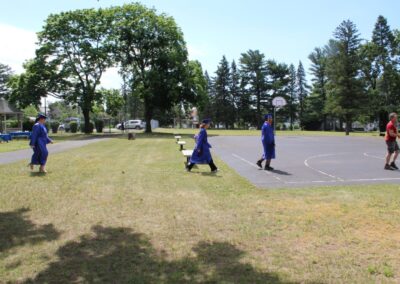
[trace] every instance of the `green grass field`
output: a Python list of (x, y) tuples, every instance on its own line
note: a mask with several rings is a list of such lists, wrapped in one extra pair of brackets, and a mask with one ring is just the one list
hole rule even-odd
[(138, 140), (113, 139), (49, 157), (48, 175), (31, 174), (23, 162), (0, 167), (0, 283), (286, 283), (400, 283), (400, 277), (400, 185), (388, 185), (268, 190), (262, 190), (254, 187), (217, 159), (221, 172), (212, 176), (207, 166), (201, 166), (190, 174), (183, 171), (183, 158), (171, 135), (140, 136)]

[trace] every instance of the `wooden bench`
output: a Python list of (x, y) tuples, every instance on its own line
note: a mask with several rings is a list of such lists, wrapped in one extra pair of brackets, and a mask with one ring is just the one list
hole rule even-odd
[(182, 137), (178, 135), (173, 137), (176, 139), (177, 143), (179, 142), (179, 141)]
[(189, 164), (191, 156), (192, 156), (193, 152), (193, 150), (182, 150), (182, 153), (183, 155), (186, 159), (186, 163)]
[(180, 151), (183, 151), (185, 149), (183, 148), (186, 143), (185, 141), (178, 141), (177, 143), (180, 147)]

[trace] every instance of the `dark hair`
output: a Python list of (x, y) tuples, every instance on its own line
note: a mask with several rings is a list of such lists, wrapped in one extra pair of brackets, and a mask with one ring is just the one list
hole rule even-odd
[(398, 113), (393, 113), (395, 112), (389, 114), (389, 120), (391, 120), (398, 115), (396, 114)]

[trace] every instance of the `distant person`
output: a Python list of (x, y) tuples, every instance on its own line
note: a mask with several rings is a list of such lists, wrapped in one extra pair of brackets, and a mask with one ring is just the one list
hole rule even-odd
[(31, 136), (30, 141), (30, 145), (34, 152), (31, 159), (31, 163), (29, 165), (32, 171), (34, 169), (34, 165), (39, 165), (39, 172), (46, 173), (46, 166), (48, 155), (47, 144), (54, 142), (48, 137), (47, 130), (45, 124), (47, 118), (44, 114), (39, 114), (37, 118), (33, 127)]
[(276, 158), (275, 157), (275, 141), (273, 125), (273, 118), (271, 114), (268, 114), (264, 116), (265, 121), (262, 127), (261, 134), (261, 138), (264, 152), (263, 155), (259, 161), (256, 162), (257, 166), (262, 169), (262, 164), (264, 160), (266, 161), (264, 169), (268, 171), (270, 171), (275, 170), (270, 166), (271, 164), (271, 160)]
[(199, 133), (196, 137), (196, 144), (191, 158), (189, 163), (186, 167), (186, 171), (190, 172), (195, 164), (208, 164), (210, 167), (212, 173), (217, 173), (218, 169), (214, 163), (211, 154), (210, 150), (211, 146), (208, 142), (207, 135), (207, 129), (209, 128), (211, 121), (210, 119), (204, 119), (200, 125), (200, 129)]
[[(396, 113), (391, 113), (389, 116), (389, 120), (390, 120), (386, 127), (386, 131), (385, 140), (387, 145), (387, 149), (386, 162), (384, 169), (387, 170), (397, 170), (398, 168), (395, 162), (398, 156), (399, 152), (399, 147), (397, 141), (396, 142), (397, 137), (400, 137), (398, 133), (397, 127), (398, 121), (398, 117)], [(393, 160), (392, 158), (393, 155)]]

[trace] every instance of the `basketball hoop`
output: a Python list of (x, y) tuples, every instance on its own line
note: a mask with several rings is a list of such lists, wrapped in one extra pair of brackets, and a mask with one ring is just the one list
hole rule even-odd
[(279, 97), (275, 97), (272, 101), (272, 105), (276, 108), (280, 108), (283, 107), (287, 105), (287, 103), (285, 99), (285, 98), (278, 96)]

